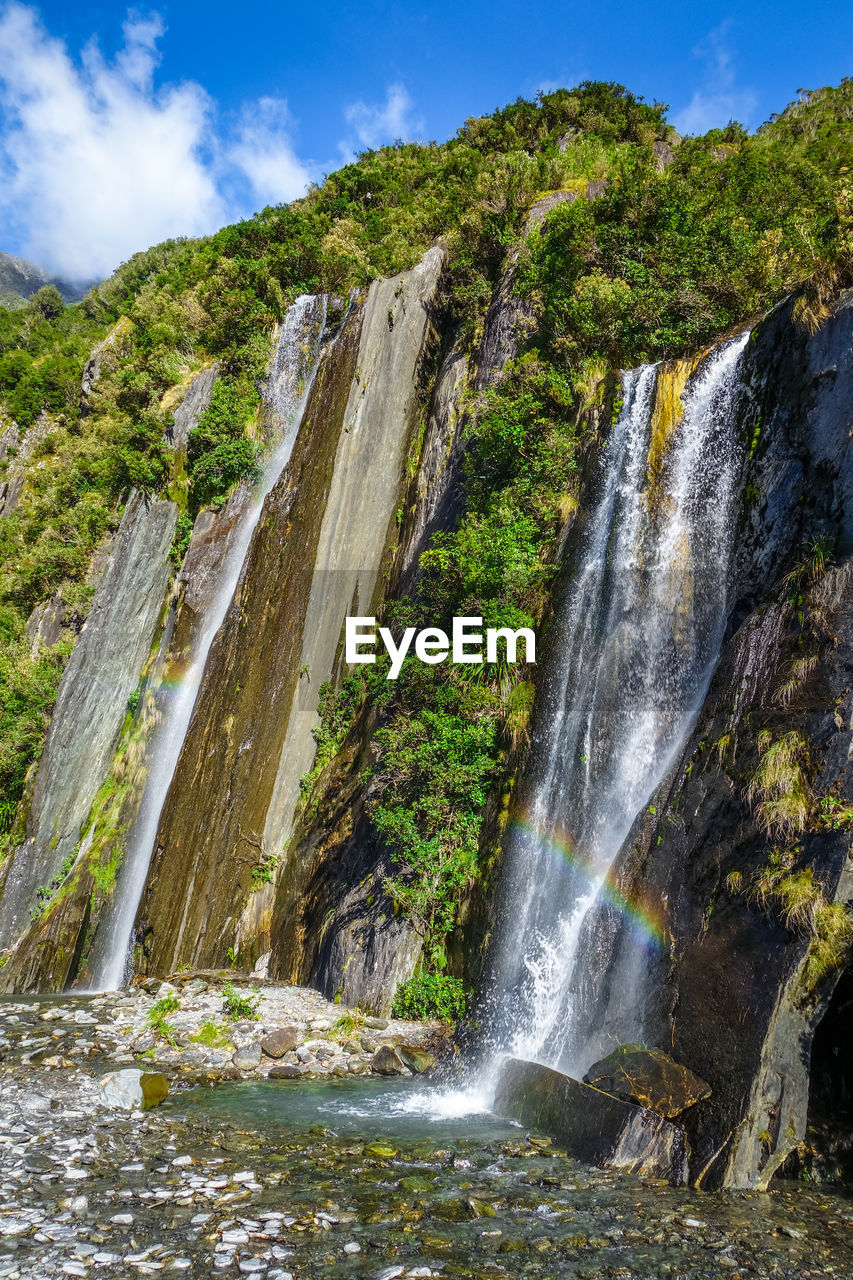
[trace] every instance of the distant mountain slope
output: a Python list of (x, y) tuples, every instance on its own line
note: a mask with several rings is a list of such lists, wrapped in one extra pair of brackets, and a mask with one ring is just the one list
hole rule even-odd
[(36, 264), (0, 251), (0, 305), (11, 308), (24, 305), (33, 293), (46, 284), (55, 284), (67, 304), (79, 301), (88, 288), (88, 284), (73, 284), (52, 276), (43, 268)]

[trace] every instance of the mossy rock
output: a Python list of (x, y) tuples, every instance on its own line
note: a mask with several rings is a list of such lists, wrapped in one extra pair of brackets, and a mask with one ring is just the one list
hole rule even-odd
[(696, 1103), (709, 1097), (712, 1090), (707, 1083), (687, 1068), (677, 1063), (663, 1051), (634, 1044), (628, 1044), (619, 1047), (605, 1058), (593, 1064), (584, 1076), (584, 1081), (605, 1092), (647, 1108), (668, 1119), (676, 1117)]

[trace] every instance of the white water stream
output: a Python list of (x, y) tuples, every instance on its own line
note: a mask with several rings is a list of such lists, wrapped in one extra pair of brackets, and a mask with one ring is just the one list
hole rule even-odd
[(111, 990), (120, 987), (128, 976), (131, 963), (133, 924), (146, 879), (159, 821), (194, 708), (211, 645), (232, 600), (249, 546), (266, 498), (289, 461), (318, 365), (326, 319), (326, 296), (301, 295), (288, 310), (280, 332), (270, 372), (262, 393), (269, 412), (277, 422), (279, 442), (265, 464), (262, 478), (242, 512), (219, 573), (219, 585), (198, 640), (189, 670), (167, 706), (151, 749), (151, 765), (139, 813), (118, 878), (111, 915), (103, 924), (94, 965), (93, 990)]

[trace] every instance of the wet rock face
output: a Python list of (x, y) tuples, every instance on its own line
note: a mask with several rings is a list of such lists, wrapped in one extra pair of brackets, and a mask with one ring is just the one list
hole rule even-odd
[(193, 963), (222, 962), (234, 934), (234, 910), (249, 893), (252, 867), (260, 861), (259, 848), (291, 705), (299, 678), (301, 627), (312, 581), (304, 569), (313, 559), (358, 348), (360, 316), (356, 310), (341, 335), (332, 359), (320, 366), (306, 413), (315, 429), (299, 434), (288, 466), (269, 496), (248, 553), (244, 576), (212, 648), (193, 717), (162, 816), (149, 878), (140, 906), (139, 923), (151, 930), (148, 944), (149, 966), (162, 972), (173, 968), (173, 954)]
[(696, 1103), (710, 1096), (711, 1088), (686, 1067), (682, 1066), (660, 1050), (634, 1045), (624, 1045), (590, 1067), (583, 1077), (585, 1083), (605, 1092), (628, 1100), (668, 1119), (674, 1118)]
[(12, 942), (28, 921), (37, 884), (47, 885), (80, 839), (81, 825), (106, 774), (132, 692), (152, 643), (169, 576), (169, 555), (178, 509), (171, 501), (148, 502), (134, 494), (127, 504), (107, 570), (95, 594), (91, 611), (64, 673), (34, 785), (24, 844), (16, 851), (0, 902), (0, 945)]
[(570, 1155), (596, 1165), (616, 1168), (648, 1176), (664, 1178), (677, 1186), (687, 1182), (688, 1145), (684, 1133), (660, 1116), (544, 1066), (516, 1059), (508, 1059), (502, 1069), (495, 1096), (494, 1109), (496, 1114), (533, 1126), (564, 1144)]
[[(335, 341), (323, 356), (288, 467), (269, 497), (254, 537), (234, 602), (211, 651), (198, 701), (162, 817), (138, 924), (148, 932), (146, 965), (151, 969), (173, 968), (178, 959), (195, 964), (222, 963), (231, 943), (252, 957), (271, 951), (269, 972), (278, 977), (300, 977), (309, 958), (296, 950), (305, 936), (298, 922), (305, 867), (300, 856), (280, 868), (279, 885), (256, 883), (251, 872), (286, 845), (302, 775), (309, 769), (316, 749), (313, 735), (320, 684), (334, 674), (341, 626), (348, 611), (368, 611), (381, 592), (381, 574), (396, 533), (395, 510), (405, 483), (405, 463), (417, 411), (422, 362), (431, 346), (431, 307), (443, 265), (443, 250), (434, 248), (413, 271), (372, 286), (365, 303), (354, 307)], [(287, 956), (275, 943), (286, 938)]]
[(175, 411), (170, 441), (176, 450), (185, 451), (189, 432), (196, 426), (201, 415), (209, 405), (219, 370), (218, 364), (214, 363), (196, 375), (191, 381), (182, 401)]

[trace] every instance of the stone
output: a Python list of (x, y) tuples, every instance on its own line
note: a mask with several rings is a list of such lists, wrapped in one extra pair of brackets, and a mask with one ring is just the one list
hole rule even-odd
[[(425, 360), (434, 340), (432, 311), (447, 251), (435, 244), (415, 267), (397, 278), (373, 281), (364, 302), (351, 307), (329, 359), (322, 362), (305, 411), (313, 430), (297, 433), (286, 472), (267, 496), (263, 516), (245, 560), (240, 612), (226, 615), (162, 813), (148, 883), (145, 908), (152, 950), (146, 961), (154, 969), (175, 965), (190, 955), (201, 968), (220, 959), (237, 923), (224, 924), (229, 911), (247, 900), (245, 853), (223, 859), (221, 849), (243, 849), (255, 826), (262, 796), (267, 830), (288, 830), (299, 798), (299, 780), (310, 766), (317, 749), (311, 733), (322, 683), (332, 677), (337, 664), (340, 623), (354, 599), (373, 594), (386, 562), (389, 528), (402, 493)], [(269, 945), (278, 967), (291, 968), (292, 924), (286, 912), (273, 912)], [(343, 1007), (364, 1003), (343, 990)], [(311, 655), (310, 680), (303, 671), (303, 651)], [(269, 673), (276, 672), (277, 694), (270, 697)], [(229, 734), (220, 730), (226, 715), (234, 716)], [(243, 680), (242, 667), (254, 674), (248, 683)]]
[(169, 1087), (166, 1076), (156, 1072), (143, 1072), (132, 1067), (104, 1075), (99, 1082), (99, 1090), (103, 1101), (113, 1108), (129, 1110), (138, 1109), (149, 1109), (159, 1104), (168, 1095)]
[(260, 1064), (261, 1060), (261, 1047), (260, 1043), (256, 1042), (253, 1044), (237, 1049), (233, 1055), (231, 1060), (233, 1065), (238, 1069), (243, 1071), (256, 1069)]
[(92, 351), (84, 367), (81, 379), (81, 393), (85, 404), (98, 382), (105, 359), (112, 364), (122, 359), (129, 352), (133, 327), (132, 321), (126, 316), (121, 316), (107, 335)]
[(536, 1128), (560, 1141), (571, 1155), (590, 1164), (619, 1169), (644, 1176), (664, 1178), (674, 1185), (686, 1185), (689, 1149), (684, 1132), (647, 1108), (642, 1108), (540, 1064), (510, 1058), (505, 1062), (498, 1082), (494, 1105), (495, 1114)]
[(397, 1148), (387, 1143), (380, 1141), (367, 1145), (364, 1149), (365, 1156), (371, 1157), (377, 1159), (393, 1159), (397, 1154)]
[(371, 1067), (373, 1071), (385, 1076), (405, 1074), (406, 1069), (405, 1064), (395, 1049), (386, 1045), (379, 1048), (371, 1060)]
[(584, 1081), (607, 1093), (627, 1099), (668, 1119), (674, 1118), (690, 1107), (711, 1096), (711, 1088), (706, 1082), (659, 1049), (648, 1049), (643, 1046), (628, 1044), (619, 1047), (605, 1058), (592, 1065), (583, 1077)]
[(397, 1046), (397, 1053), (407, 1067), (416, 1074), (421, 1074), (429, 1070), (434, 1066), (436, 1061), (435, 1057), (420, 1046), (402, 1044)]
[(269, 1071), (268, 1075), (270, 1079), (296, 1079), (305, 1076), (308, 1072), (308, 1068), (300, 1064), (294, 1064), (287, 1063), (274, 1066)]
[(375, 1030), (384, 1030), (388, 1028), (389, 1024), (388, 1019), (379, 1017), (370, 1016), (364, 1019), (364, 1024), (367, 1028)]
[(280, 1059), (286, 1054), (296, 1049), (299, 1041), (298, 1027), (290, 1025), (275, 1030), (260, 1041), (260, 1048), (269, 1058)]
[(195, 427), (201, 415), (209, 405), (218, 373), (218, 364), (213, 364), (193, 376), (180, 403), (174, 411), (174, 419), (172, 427), (167, 433), (174, 448), (185, 451), (189, 432)]

